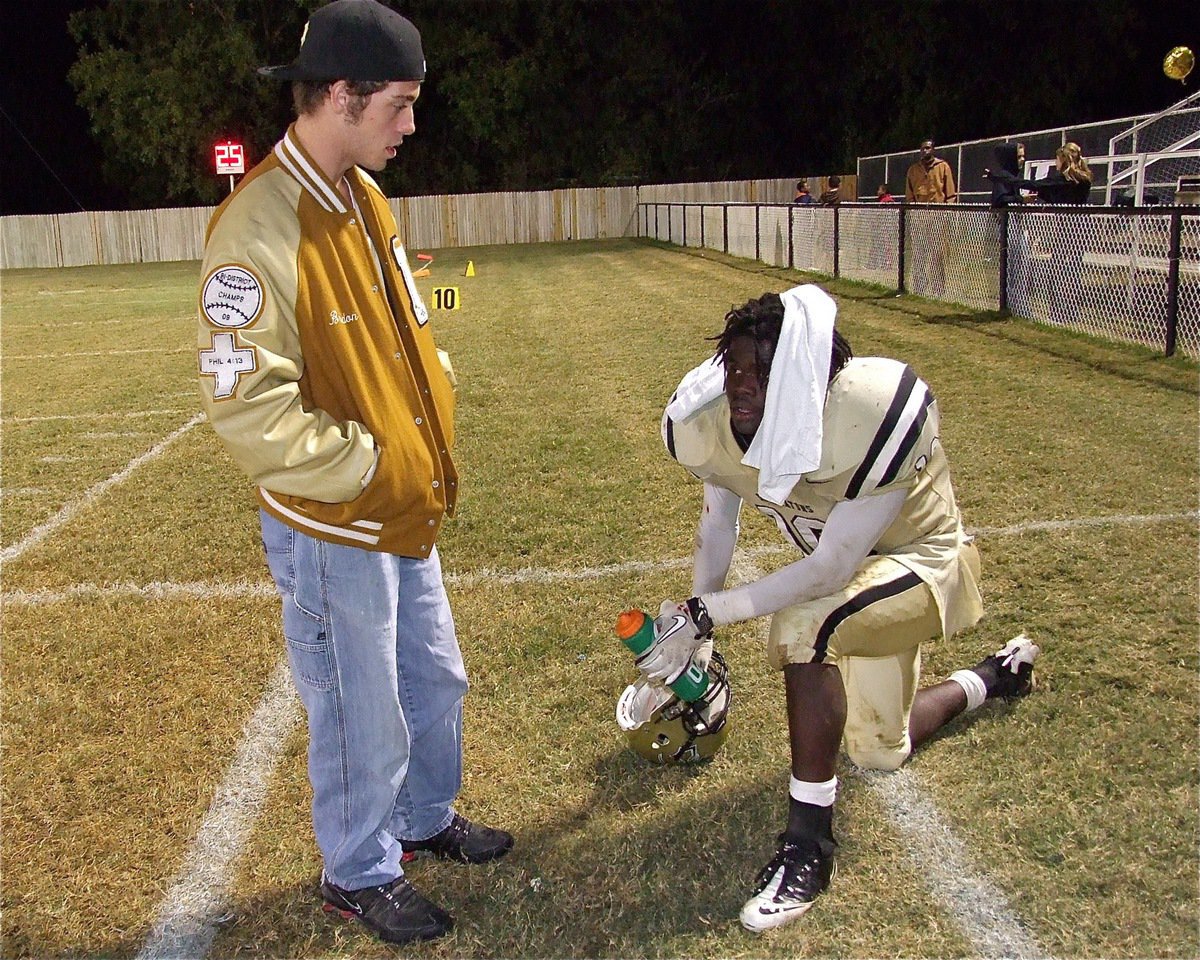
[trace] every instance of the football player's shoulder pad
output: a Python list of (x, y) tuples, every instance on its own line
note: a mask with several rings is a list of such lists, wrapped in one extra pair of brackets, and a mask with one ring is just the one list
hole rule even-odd
[(819, 469), (805, 476), (815, 480), (825, 480), (857, 469), (866, 457), (884, 421), (900, 387), (907, 365), (894, 359), (873, 357), (854, 357), (839, 373), (829, 385), (823, 419), (822, 458)]
[(727, 399), (722, 395), (697, 410), (683, 420), (673, 420), (664, 413), (662, 427), (664, 444), (671, 456), (683, 466), (694, 473), (703, 469), (713, 458), (719, 446), (720, 430), (729, 430), (729, 411)]

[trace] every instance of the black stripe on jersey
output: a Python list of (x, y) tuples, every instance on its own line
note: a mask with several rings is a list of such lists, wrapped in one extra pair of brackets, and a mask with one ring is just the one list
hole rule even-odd
[(898, 450), (879, 481), (878, 486), (883, 486), (891, 482), (916, 443), (927, 419), (929, 408), (933, 402), (933, 397), (927, 386), (923, 385), (924, 395), (920, 408), (912, 424), (903, 439)]
[(673, 421), (668, 415), (665, 419), (666, 428), (665, 431), (666, 446), (672, 458), (678, 460), (676, 453), (673, 426)]
[(901, 414), (905, 408), (918, 378), (910, 367), (905, 365), (897, 390), (881, 424), (867, 452), (851, 480), (846, 492), (846, 499), (855, 499), (862, 491), (862, 486), (869, 475), (874, 464), (896, 427)]
[(824, 662), (832, 635), (845, 620), (873, 604), (901, 594), (919, 585), (923, 582), (919, 576), (910, 571), (895, 580), (872, 587), (856, 595), (832, 612), (826, 619), (819, 630), (814, 648), (813, 662)]

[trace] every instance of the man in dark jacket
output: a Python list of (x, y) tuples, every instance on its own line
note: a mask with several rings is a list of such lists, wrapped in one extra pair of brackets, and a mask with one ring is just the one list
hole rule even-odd
[(1023, 168), (1025, 157), (1025, 148), (1023, 143), (1004, 143), (994, 149), (995, 166), (985, 170), (984, 175), (992, 184), (991, 204), (993, 207), (1019, 204), (1023, 202), (1020, 192), (1020, 181), (1023, 176)]
[(835, 175), (828, 178), (828, 189), (823, 191), (819, 199), (820, 205), (829, 206), (835, 206), (839, 204), (841, 200), (840, 191), (840, 176)]
[[(1002, 236), (1003, 218), (1007, 219), (1007, 309), (1012, 313), (1026, 317), (1031, 317), (1029, 298), (1030, 251), (1028, 235), (1022, 214), (1013, 215), (1006, 212), (996, 212), (998, 233)], [(1023, 199), (1020, 191), (1025, 155), (1024, 143), (1004, 143), (994, 148), (995, 168), (985, 169), (984, 175), (992, 182), (991, 204), (995, 209), (1022, 205)]]

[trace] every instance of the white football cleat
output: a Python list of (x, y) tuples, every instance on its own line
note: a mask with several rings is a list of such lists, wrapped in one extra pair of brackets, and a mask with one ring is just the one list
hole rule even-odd
[(837, 870), (834, 855), (825, 855), (816, 841), (810, 840), (793, 841), (781, 835), (779, 848), (772, 859), (760, 872), (756, 880), (756, 891), (741, 910), (740, 921), (745, 929), (757, 933), (778, 927), (801, 916), (812, 907), (816, 899), (828, 886)]

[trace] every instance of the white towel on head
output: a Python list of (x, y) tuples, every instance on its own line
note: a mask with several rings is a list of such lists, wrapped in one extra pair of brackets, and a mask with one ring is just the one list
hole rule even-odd
[(816, 469), (820, 465), (823, 434), (823, 411), (828, 382), (836, 304), (831, 297), (815, 285), (805, 284), (780, 294), (784, 307), (784, 317), (769, 376), (763, 419), (741, 463), (759, 469), (758, 493), (764, 499), (780, 505), (802, 475)]
[[(780, 294), (785, 311), (768, 381), (763, 419), (741, 463), (759, 469), (758, 495), (771, 502), (781, 504), (801, 476), (819, 467), (823, 434), (823, 413), (827, 384), (837, 303), (816, 285), (801, 285)], [(715, 356), (685, 374), (665, 411), (672, 421), (680, 422), (724, 393), (725, 367)]]

